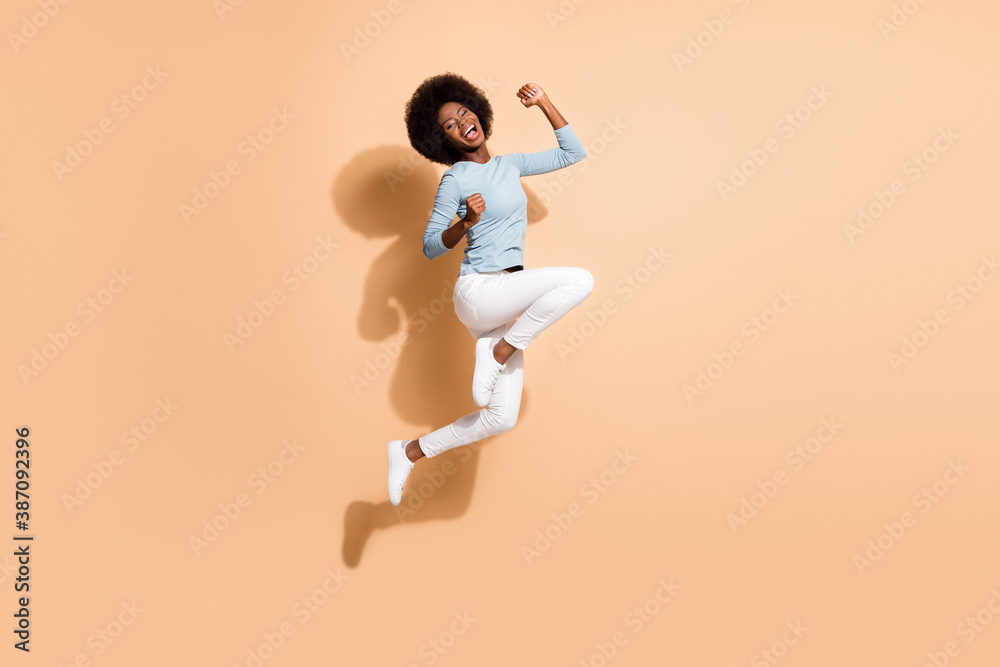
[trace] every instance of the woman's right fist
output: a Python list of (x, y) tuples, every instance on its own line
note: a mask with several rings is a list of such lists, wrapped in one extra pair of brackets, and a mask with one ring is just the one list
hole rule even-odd
[(463, 219), (468, 223), (470, 227), (479, 222), (481, 214), (485, 209), (485, 204), (481, 195), (476, 193), (466, 199), (466, 203), (467, 213)]

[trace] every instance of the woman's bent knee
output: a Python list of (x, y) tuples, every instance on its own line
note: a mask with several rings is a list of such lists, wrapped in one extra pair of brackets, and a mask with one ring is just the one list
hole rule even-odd
[(507, 431), (513, 428), (517, 421), (519, 412), (518, 408), (499, 411), (492, 410), (488, 407), (483, 409), (485, 419), (487, 426), (488, 435), (496, 435)]
[(506, 412), (499, 425), (499, 432), (504, 432), (513, 428), (517, 422), (518, 416), (518, 411), (516, 410)]

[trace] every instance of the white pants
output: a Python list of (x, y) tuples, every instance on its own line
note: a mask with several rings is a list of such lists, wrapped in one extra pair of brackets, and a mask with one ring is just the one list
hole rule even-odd
[(497, 380), (490, 399), (486, 406), (420, 438), (420, 448), (427, 457), (509, 430), (516, 422), (520, 405), (523, 382), (523, 352), (539, 333), (579, 304), (591, 293), (594, 284), (592, 275), (586, 269), (571, 267), (545, 267), (508, 273), (504, 270), (463, 275), (457, 279), (453, 293), (456, 316), (476, 339), (487, 336), (497, 342), (502, 336), (516, 349), (507, 361), (505, 368)]

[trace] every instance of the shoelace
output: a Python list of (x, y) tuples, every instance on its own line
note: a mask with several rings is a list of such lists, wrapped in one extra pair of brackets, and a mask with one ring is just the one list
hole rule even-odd
[(491, 374), (488, 378), (486, 384), (486, 389), (492, 391), (499, 376), (504, 369), (499, 365), (493, 367)]

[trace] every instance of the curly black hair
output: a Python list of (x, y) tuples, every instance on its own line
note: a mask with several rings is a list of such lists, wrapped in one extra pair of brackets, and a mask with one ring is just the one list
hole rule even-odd
[(451, 145), (437, 121), (437, 116), (441, 106), (448, 102), (457, 102), (470, 110), (478, 117), (485, 140), (489, 138), (492, 130), (493, 110), (484, 92), (462, 76), (451, 72), (446, 72), (425, 79), (405, 104), (405, 121), (411, 146), (430, 161), (450, 166), (455, 164), (461, 157), (461, 153)]

